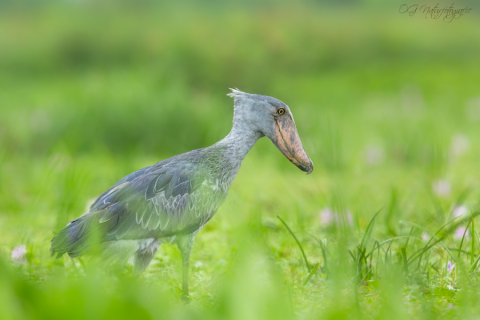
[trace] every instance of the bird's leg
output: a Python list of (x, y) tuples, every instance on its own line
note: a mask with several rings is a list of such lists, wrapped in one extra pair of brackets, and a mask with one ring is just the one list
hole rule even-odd
[(183, 300), (189, 301), (188, 277), (189, 259), (188, 257), (186, 258), (182, 258), (183, 262), (182, 263), (182, 296)]
[(135, 277), (139, 277), (145, 270), (152, 260), (160, 245), (160, 241), (154, 241), (147, 246), (141, 248), (135, 252), (134, 259), (133, 273)]
[(177, 236), (176, 240), (177, 246), (178, 246), (182, 256), (182, 298), (185, 302), (189, 302), (190, 298), (189, 299), (188, 276), (189, 260), (194, 238), (195, 238), (195, 234), (185, 235)]

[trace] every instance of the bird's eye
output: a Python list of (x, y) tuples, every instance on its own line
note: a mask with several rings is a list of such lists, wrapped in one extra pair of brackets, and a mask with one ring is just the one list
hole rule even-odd
[(285, 109), (283, 108), (279, 108), (281, 109), (277, 109), (279, 110), (277, 111), (279, 115), (283, 115), (285, 113)]

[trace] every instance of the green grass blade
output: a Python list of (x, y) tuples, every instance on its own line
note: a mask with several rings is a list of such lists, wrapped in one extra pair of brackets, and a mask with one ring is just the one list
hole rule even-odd
[(460, 259), (460, 255), (462, 251), (461, 248), (462, 250), (463, 243), (467, 232), (469, 227), (470, 227), (470, 224), (472, 220), (473, 222), (473, 218), (469, 223), (465, 229), (464, 233), (461, 240), (460, 247), (459, 247), (457, 259)]
[(304, 287), (315, 273), (320, 265), (320, 263), (317, 263), (312, 269), (303, 283), (303, 285)]
[(301, 244), (293, 232), (285, 222), (285, 221), (278, 216), (276, 217), (281, 221), (288, 231), (292, 236), (300, 249), (304, 259), (307, 270), (307, 272), (310, 272), (311, 269), (306, 256), (303, 248)]
[(360, 247), (361, 248), (363, 249), (368, 241), (371, 235), (371, 231), (372, 232), (375, 220), (378, 215), (382, 210), (384, 208), (381, 208), (372, 218), (367, 226), (366, 230), (361, 242)]
[[(439, 243), (446, 251), (452, 258), (455, 262), (455, 258), (448, 248), (442, 241), (445, 238), (439, 238), (435, 235), (437, 234), (444, 228), (458, 218), (454, 218), (449, 221), (445, 224), (434, 234), (433, 234), (427, 229), (417, 224), (407, 221), (400, 221), (400, 223), (407, 224), (408, 224), (426, 232), (432, 236), (432, 239), (430, 239), (423, 249), (421, 249), (414, 253), (409, 259), (409, 264), (419, 258), (421, 259), (422, 255), (436, 244)], [(434, 238), (438, 241), (434, 243), (434, 244), (429, 246), (430, 241)], [(416, 256), (417, 257), (414, 256), (418, 253), (420, 254)]]
[(472, 265), (474, 261), (475, 243), (475, 228), (473, 216), (472, 214), (471, 223), (472, 238), (471, 243), (471, 265)]

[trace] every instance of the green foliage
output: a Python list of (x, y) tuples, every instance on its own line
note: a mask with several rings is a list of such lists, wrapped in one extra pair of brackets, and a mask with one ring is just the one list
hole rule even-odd
[[(113, 3), (106, 1), (42, 2), (28, 1), (17, 5), (0, 3), (0, 254), (0, 319), (130, 319), (134, 318), (247, 319), (473, 319), (480, 315), (478, 287), (480, 260), (478, 235), (480, 131), (480, 40), (478, 12), (451, 23), (397, 14), (401, 3), (375, 6), (371, 0), (352, 9), (305, 2), (294, 6), (267, 1), (260, 4), (206, 5), (199, 1), (159, 4), (148, 1)], [(92, 200), (126, 174), (176, 154), (212, 144), (226, 135), (231, 126), (232, 102), (226, 95), (228, 87), (275, 96), (290, 105), (303, 143), (315, 166), (314, 174), (306, 176), (288, 162), (266, 138), (259, 141), (247, 157), (224, 205), (197, 237), (191, 257), (191, 305), (181, 303), (181, 265), (179, 252), (172, 245), (163, 245), (142, 279), (131, 279), (131, 264), (119, 271), (97, 269), (93, 261), (49, 258), (49, 240), (70, 220), (81, 215)], [(26, 255), (12, 260), (12, 249), (25, 244)]]

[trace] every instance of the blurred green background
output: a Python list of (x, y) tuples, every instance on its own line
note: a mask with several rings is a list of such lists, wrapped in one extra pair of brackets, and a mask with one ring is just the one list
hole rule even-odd
[[(1, 319), (146, 318), (239, 319), (404, 319), (472, 319), (479, 314), (478, 275), (479, 237), (474, 228), (480, 197), (480, 9), (475, 1), (455, 2), (455, 8), (472, 7), (472, 12), (449, 23), (417, 13), (413, 16), (398, 13), (403, 1), (251, 1), (226, 4), (219, 1), (24, 1), (0, 1), (0, 261), (0, 315)], [(197, 237), (192, 254), (191, 283), (192, 303), (186, 307), (180, 301), (180, 255), (174, 246), (164, 245), (140, 281), (129, 279), (130, 266), (120, 275), (103, 274), (65, 257), (57, 261), (48, 257), (49, 240), (69, 221), (84, 213), (89, 202), (126, 174), (174, 155), (210, 145), (227, 135), (232, 124), (233, 101), (225, 95), (232, 89), (273, 96), (285, 102), (293, 112), (301, 139), (316, 168), (308, 177), (290, 164), (266, 138), (259, 141), (245, 160), (223, 206)], [(299, 240), (310, 263), (306, 269), (300, 249), (278, 217), (283, 219)], [(373, 215), (381, 209), (372, 228), (368, 227)], [(454, 217), (458, 217), (439, 233), (435, 232)], [(441, 1), (439, 8), (453, 4)]]

